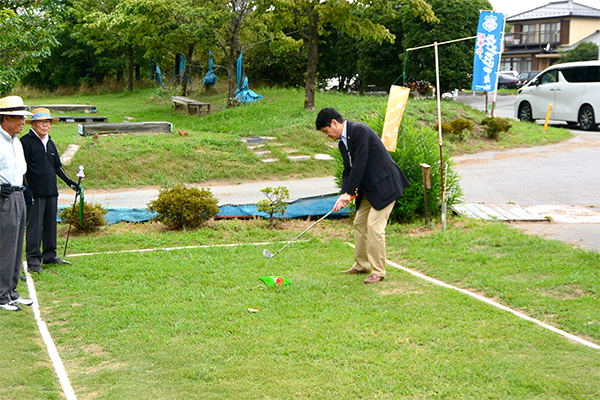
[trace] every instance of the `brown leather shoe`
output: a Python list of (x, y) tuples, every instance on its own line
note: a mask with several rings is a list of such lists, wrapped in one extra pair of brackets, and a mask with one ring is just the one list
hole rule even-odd
[(376, 283), (381, 281), (385, 279), (385, 277), (384, 276), (380, 276), (375, 274), (371, 274), (364, 282), (365, 284)]
[(353, 267), (348, 270), (342, 271), (341, 272), (341, 273), (348, 274), (368, 274), (371, 272), (369, 268), (369, 270), (359, 270), (354, 267)]

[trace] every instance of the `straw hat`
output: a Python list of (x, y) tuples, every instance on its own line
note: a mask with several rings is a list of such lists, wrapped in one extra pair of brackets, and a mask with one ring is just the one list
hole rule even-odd
[(22, 98), (18, 96), (9, 96), (0, 99), (0, 115), (24, 116), (28, 116), (33, 115), (27, 109), (23, 102)]
[(36, 121), (47, 120), (51, 120), (51, 124), (53, 124), (59, 121), (59, 118), (51, 117), (49, 109), (45, 108), (37, 108), (33, 110), (32, 111), (33, 115), (32, 118), (25, 121), (26, 123), (31, 125)]

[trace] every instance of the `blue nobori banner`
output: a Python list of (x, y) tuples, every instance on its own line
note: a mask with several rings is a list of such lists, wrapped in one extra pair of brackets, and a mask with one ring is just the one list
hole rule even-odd
[(504, 25), (504, 17), (502, 13), (485, 12), (481, 12), (480, 15), (475, 46), (474, 63), (472, 91), (494, 91), (496, 88), (496, 75), (501, 54), (502, 36), (502, 32)]

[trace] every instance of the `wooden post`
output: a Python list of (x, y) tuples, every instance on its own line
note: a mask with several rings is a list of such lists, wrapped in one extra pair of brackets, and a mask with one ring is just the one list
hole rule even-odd
[(427, 190), (432, 188), (431, 187), (430, 171), (430, 167), (429, 165), (425, 163), (421, 163), (423, 179), (424, 196), (425, 212), (425, 222), (427, 227), (429, 225), (428, 212), (428, 207)]

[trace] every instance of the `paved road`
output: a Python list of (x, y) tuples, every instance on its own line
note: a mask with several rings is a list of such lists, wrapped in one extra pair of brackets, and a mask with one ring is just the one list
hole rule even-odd
[[(505, 204), (510, 202), (523, 206), (550, 205), (574, 205), (600, 208), (600, 132), (586, 132), (578, 130), (572, 130), (576, 137), (560, 144), (527, 148), (498, 152), (488, 152), (455, 157), (455, 169), (460, 175), (466, 203), (488, 203)], [(600, 224), (520, 223), (519, 227), (528, 232), (542, 235), (552, 239), (562, 240), (586, 248), (600, 251)], [(497, 116), (512, 118), (515, 96), (498, 96)], [(458, 100), (481, 110), (485, 109), (485, 98), (481, 96), (459, 96)], [(551, 121), (552, 125), (566, 127), (564, 123)]]

